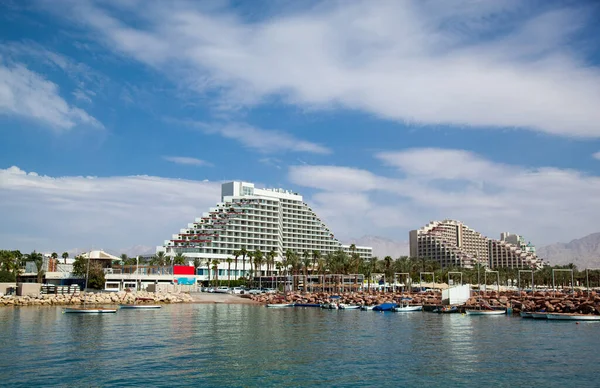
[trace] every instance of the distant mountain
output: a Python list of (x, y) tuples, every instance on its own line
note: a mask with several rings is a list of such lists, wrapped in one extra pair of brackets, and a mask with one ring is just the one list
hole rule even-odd
[(373, 236), (364, 236), (360, 238), (351, 239), (343, 243), (348, 244), (354, 244), (360, 246), (368, 246), (373, 248), (373, 256), (376, 256), (381, 259), (386, 256), (390, 256), (395, 259), (401, 256), (408, 256), (409, 252), (409, 242), (401, 242), (381, 237)]
[(579, 239), (575, 239), (568, 243), (557, 243), (538, 248), (537, 251), (538, 256), (546, 260), (552, 265), (563, 265), (571, 263), (576, 264), (578, 269), (593, 268), (600, 268), (600, 233), (594, 233)]

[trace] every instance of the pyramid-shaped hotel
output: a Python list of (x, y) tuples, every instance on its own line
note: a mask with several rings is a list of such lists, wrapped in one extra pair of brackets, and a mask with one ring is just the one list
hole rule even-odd
[[(234, 259), (235, 252), (243, 248), (250, 252), (258, 250), (264, 253), (275, 252), (276, 261), (282, 259), (287, 250), (291, 250), (301, 257), (306, 252), (312, 255), (313, 251), (319, 251), (321, 255), (341, 250), (350, 253), (350, 246), (341, 244), (334, 236), (332, 232), (309, 206), (303, 200), (302, 195), (283, 189), (257, 189), (253, 183), (235, 181), (222, 184), (221, 201), (208, 211), (175, 234), (161, 246), (157, 247), (157, 253), (161, 251), (170, 257), (180, 253), (190, 260), (198, 258), (204, 261), (210, 259), (219, 261), (219, 275), (245, 276), (240, 269), (235, 273), (226, 274), (226, 259)], [(372, 258), (372, 247), (356, 247), (355, 251), (364, 259)], [(250, 266), (239, 266), (246, 268)]]

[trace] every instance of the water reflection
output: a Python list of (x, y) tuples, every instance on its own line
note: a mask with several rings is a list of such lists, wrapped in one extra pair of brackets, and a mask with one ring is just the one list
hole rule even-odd
[(3, 383), (10, 386), (27, 386), (58, 383), (79, 386), (240, 386), (418, 386), (493, 384), (497, 386), (515, 385), (515, 381), (528, 381), (529, 385), (595, 384), (595, 373), (600, 371), (595, 362), (599, 325), (550, 324), (505, 317), (473, 317), (424, 313), (403, 314), (312, 309), (268, 309), (263, 307), (240, 305), (170, 305), (158, 310), (123, 310), (115, 314), (94, 316), (61, 314), (59, 308), (0, 309), (0, 350), (9, 357), (0, 358)]

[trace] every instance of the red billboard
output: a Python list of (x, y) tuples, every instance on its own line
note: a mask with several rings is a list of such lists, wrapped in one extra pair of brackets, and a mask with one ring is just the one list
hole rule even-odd
[(175, 265), (174, 266), (173, 270), (174, 275), (195, 275), (193, 266)]

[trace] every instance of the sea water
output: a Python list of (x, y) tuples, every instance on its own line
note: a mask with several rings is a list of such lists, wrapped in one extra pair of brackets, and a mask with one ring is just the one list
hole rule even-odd
[(441, 315), (423, 312), (403, 313), (303, 308), (270, 309), (263, 306), (213, 304), (166, 305), (161, 310), (120, 310), (116, 314), (94, 315), (62, 314), (62, 308), (44, 307), (0, 308), (0, 386), (36, 386), (118, 387), (123, 386), (266, 387), (312, 386), (371, 387), (492, 386), (496, 387), (567, 386), (600, 386), (600, 322), (562, 322), (533, 320), (504, 316), (467, 316), (459, 314)]

